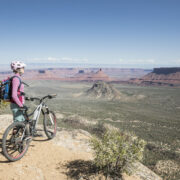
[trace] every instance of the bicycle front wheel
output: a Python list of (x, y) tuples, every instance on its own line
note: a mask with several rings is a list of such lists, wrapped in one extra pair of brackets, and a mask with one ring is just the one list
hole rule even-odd
[(20, 122), (14, 122), (7, 128), (3, 136), (2, 144), (2, 148), (4, 156), (10, 161), (16, 161), (20, 159), (24, 156), (28, 149), (29, 145), (29, 144), (25, 139), (25, 124)]
[(53, 111), (49, 111), (49, 114), (47, 111), (44, 115), (44, 119), (43, 121), (44, 125), (44, 129), (45, 133), (49, 140), (50, 139), (51, 139), (55, 137), (57, 129), (57, 123), (55, 113)]

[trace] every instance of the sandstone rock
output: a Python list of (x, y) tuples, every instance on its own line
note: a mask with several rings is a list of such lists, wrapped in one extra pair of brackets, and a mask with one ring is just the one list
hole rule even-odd
[(162, 178), (160, 177), (148, 168), (139, 162), (137, 162), (133, 163), (131, 166), (130, 164), (129, 171), (134, 173), (131, 175), (134, 176), (140, 179), (141, 180), (162, 180)]
[(58, 132), (56, 136), (53, 140), (53, 143), (59, 146), (61, 146), (67, 148), (72, 151), (77, 152), (91, 152), (91, 149), (89, 145), (89, 140), (91, 136), (88, 132), (81, 130), (74, 130), (72, 131), (62, 130)]

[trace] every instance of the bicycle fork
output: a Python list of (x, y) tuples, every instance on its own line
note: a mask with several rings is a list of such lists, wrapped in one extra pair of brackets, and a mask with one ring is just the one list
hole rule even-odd
[(43, 105), (41, 104), (39, 105), (37, 105), (39, 106), (35, 109), (32, 121), (36, 122), (35, 123), (34, 128), (35, 129), (37, 124), (39, 120), (40, 115)]
[(50, 112), (48, 106), (44, 104), (43, 106), (46, 108), (46, 111), (49, 116), (50, 120), (52, 125), (54, 125), (54, 121), (53, 120)]
[(47, 113), (50, 119), (52, 125), (54, 125), (54, 122), (52, 118), (52, 114), (48, 111), (50, 110), (48, 108)]

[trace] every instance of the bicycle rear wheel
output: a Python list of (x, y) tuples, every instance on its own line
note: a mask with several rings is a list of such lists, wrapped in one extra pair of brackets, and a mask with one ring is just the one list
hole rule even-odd
[(2, 148), (4, 156), (10, 161), (15, 161), (19, 160), (24, 156), (27, 151), (29, 146), (29, 142), (24, 139), (26, 138), (25, 131), (25, 124), (20, 122), (14, 122), (7, 128), (3, 136), (2, 144)]
[(49, 111), (49, 113), (45, 112), (47, 113), (44, 113), (44, 119), (43, 121), (44, 125), (44, 129), (45, 133), (49, 140), (50, 139), (51, 139), (55, 137), (57, 129), (57, 123), (55, 113), (53, 111)]

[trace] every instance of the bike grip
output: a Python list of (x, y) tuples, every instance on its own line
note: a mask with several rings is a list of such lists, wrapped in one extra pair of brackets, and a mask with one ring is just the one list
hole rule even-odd
[(54, 98), (58, 95), (56, 94), (51, 94), (47, 96), (50, 98), (48, 99)]
[(29, 97), (25, 97), (25, 100), (30, 100), (30, 98)]

